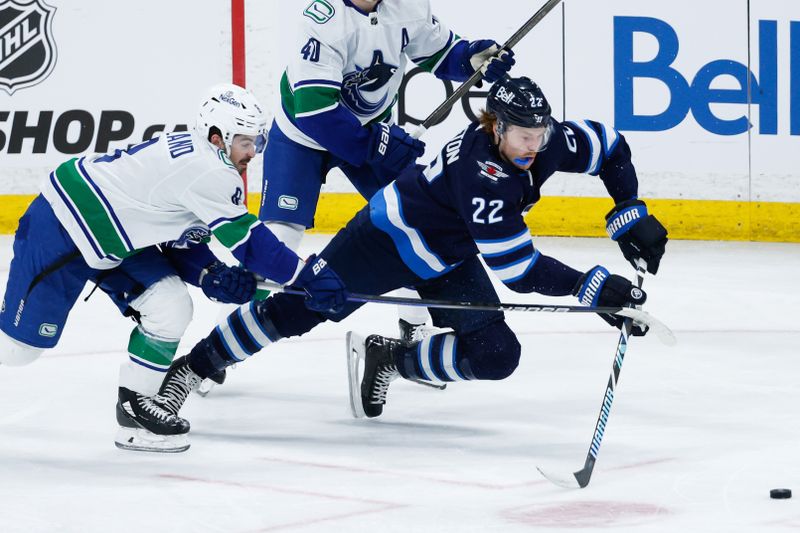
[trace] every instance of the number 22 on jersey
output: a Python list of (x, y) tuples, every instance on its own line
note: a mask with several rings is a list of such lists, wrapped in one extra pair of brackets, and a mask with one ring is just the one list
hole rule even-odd
[[(503, 216), (497, 214), (502, 208), (504, 204), (503, 200), (492, 200), (488, 202), (488, 210), (486, 199), (479, 197), (474, 197), (472, 200), (472, 205), (476, 207), (473, 213), (472, 221), (479, 224), (491, 224), (499, 222), (503, 220)], [(485, 211), (489, 211), (487, 215), (483, 215)]]

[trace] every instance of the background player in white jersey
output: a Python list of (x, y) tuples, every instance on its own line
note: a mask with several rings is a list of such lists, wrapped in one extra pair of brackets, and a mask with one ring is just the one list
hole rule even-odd
[[(515, 64), (510, 50), (486, 64), (501, 48), (492, 40), (468, 41), (453, 33), (433, 15), (429, 0), (312, 0), (302, 12), (297, 41), (288, 50), (290, 58), (280, 83), (281, 103), (276, 112), (265, 154), (262, 204), (259, 216), (278, 237), (293, 249), (297, 249), (304, 230), (312, 227), (321, 186), (330, 169), (337, 167), (344, 173), (361, 195), (367, 199), (416, 161), (424, 153), (424, 143), (411, 137), (399, 126), (392, 124), (392, 111), (409, 60), (442, 79), (464, 81), (480, 67), (484, 70), (486, 82), (494, 82)], [(414, 321), (424, 322), (424, 309), (421, 319), (418, 312)]]
[(238, 267), (230, 268), (217, 261), (205, 243), (213, 233), (247, 269), (269, 279), (302, 287), (309, 295), (309, 307), (325, 311), (340, 306), (344, 299), (343, 286), (333, 271), (315, 263), (306, 265), (245, 208), (242, 172), (265, 144), (265, 117), (252, 94), (231, 84), (212, 87), (201, 107), (194, 132), (173, 132), (107, 155), (76, 158), (65, 162), (49, 175), (37, 197), (20, 220), (0, 320), (0, 365), (26, 365), (57, 344), (70, 311), (88, 280), (96, 282), (121, 308), (139, 319), (128, 344), (130, 359), (121, 369), (117, 419), (121, 427), (116, 440), (119, 447), (164, 451), (183, 451), (189, 424), (165, 410), (157, 392), (192, 314), (192, 303), (183, 281), (201, 286), (207, 295), (224, 302), (246, 303), (255, 291), (254, 275)]

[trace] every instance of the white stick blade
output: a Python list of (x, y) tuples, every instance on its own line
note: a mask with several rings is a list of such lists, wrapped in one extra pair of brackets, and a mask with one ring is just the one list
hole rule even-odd
[(550, 472), (545, 471), (541, 467), (537, 466), (537, 470), (549, 481), (554, 484), (563, 488), (572, 489), (577, 489), (581, 488), (577, 480), (573, 474), (571, 474), (567, 477), (556, 475)]
[(677, 343), (677, 338), (670, 328), (650, 314), (642, 310), (631, 308), (624, 308), (614, 314), (621, 316), (631, 318), (635, 321), (648, 326), (656, 335), (662, 343), (668, 346), (675, 346)]

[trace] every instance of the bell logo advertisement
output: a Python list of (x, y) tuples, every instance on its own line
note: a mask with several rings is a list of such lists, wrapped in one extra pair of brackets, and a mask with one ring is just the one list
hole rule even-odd
[[(697, 73), (680, 72), (673, 66), (682, 50), (679, 35), (670, 24), (657, 18), (639, 17), (614, 17), (615, 126), (622, 131), (663, 131), (671, 129), (682, 123), (690, 112), (698, 124), (709, 133), (724, 136), (737, 135), (749, 131), (747, 103), (758, 107), (759, 122), (753, 125), (755, 134), (774, 135), (781, 134), (800, 135), (800, 21), (759, 20), (752, 38), (751, 58), (759, 64), (756, 73), (740, 62), (727, 58), (715, 58), (701, 67)], [(634, 110), (637, 96), (642, 97), (633, 88), (636, 79), (654, 79), (668, 89), (669, 105), (658, 114), (637, 114)], [(635, 61), (634, 38), (636, 33), (649, 35), (658, 42), (658, 53), (648, 61)], [(741, 104), (740, 117), (723, 119), (714, 113), (711, 104)], [(788, 77), (789, 95), (779, 95), (779, 57), (784, 65), (788, 56), (788, 71), (780, 70), (780, 76)], [(779, 129), (779, 96), (788, 98), (790, 111), (787, 122), (784, 118)], [(721, 77), (735, 80), (737, 88), (719, 89), (715, 83)], [(779, 49), (779, 32), (787, 32), (789, 49)]]
[(57, 53), (52, 31), (52, 20), (56, 9), (39, 0), (9, 0), (0, 2), (0, 89), (11, 95), (18, 90), (39, 84), (51, 73), (56, 63)]

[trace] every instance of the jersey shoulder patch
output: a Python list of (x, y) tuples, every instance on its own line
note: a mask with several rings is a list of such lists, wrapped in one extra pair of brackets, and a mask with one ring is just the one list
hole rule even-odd
[(331, 20), (337, 12), (333, 2), (329, 0), (314, 0), (303, 10), (303, 16), (309, 19), (314, 23), (320, 25), (325, 24)]

